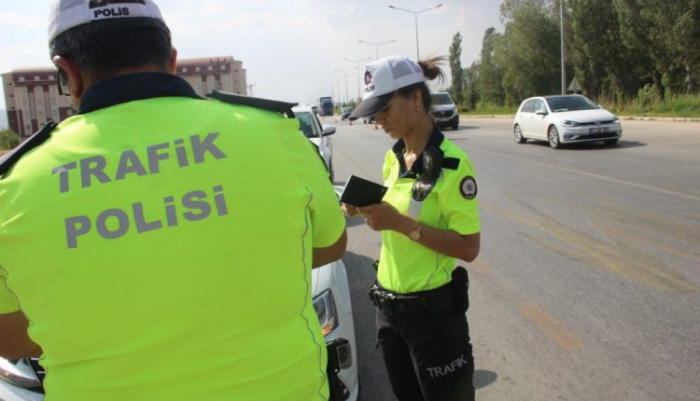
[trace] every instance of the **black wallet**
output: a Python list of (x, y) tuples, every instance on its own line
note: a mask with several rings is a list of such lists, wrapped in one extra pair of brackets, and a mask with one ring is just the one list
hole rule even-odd
[(348, 179), (340, 198), (340, 202), (350, 205), (360, 207), (381, 203), (382, 200), (388, 188), (380, 184), (352, 175)]

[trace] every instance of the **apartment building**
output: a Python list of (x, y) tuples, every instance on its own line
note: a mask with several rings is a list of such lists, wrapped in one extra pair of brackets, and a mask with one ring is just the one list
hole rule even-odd
[[(8, 73), (2, 74), (3, 88), (7, 113), (8, 126), (22, 137), (30, 136), (48, 121), (60, 121), (72, 115), (76, 112), (69, 97), (58, 95), (57, 82), (58, 75), (55, 67), (38, 67), (34, 68), (20, 68)], [(179, 60), (177, 66), (177, 75), (188, 81), (199, 95), (204, 97), (207, 93), (211, 93), (214, 89), (243, 95), (247, 94), (246, 71), (243, 67), (242, 61), (236, 60), (231, 56), (208, 57)]]

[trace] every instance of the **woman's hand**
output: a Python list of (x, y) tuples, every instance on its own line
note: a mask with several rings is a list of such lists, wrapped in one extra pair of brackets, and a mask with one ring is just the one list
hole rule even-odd
[(358, 208), (354, 206), (343, 203), (341, 203), (341, 208), (343, 212), (346, 217), (353, 217), (357, 215), (361, 214)]
[(378, 204), (357, 208), (359, 212), (365, 216), (365, 222), (371, 229), (376, 231), (391, 230), (399, 231), (401, 225), (407, 217), (398, 212), (393, 206), (385, 202), (380, 203), (382, 204)]

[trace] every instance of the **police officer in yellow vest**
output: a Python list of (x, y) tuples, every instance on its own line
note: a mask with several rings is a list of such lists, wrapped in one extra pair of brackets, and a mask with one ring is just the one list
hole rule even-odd
[(480, 246), (480, 223), (476, 198), (477, 190), (474, 171), (467, 155), (444, 136), (433, 122), (430, 114), (431, 98), (426, 79), (444, 78), (439, 65), (444, 59), (439, 57), (417, 63), (402, 56), (391, 56), (366, 66), (364, 99), (350, 118), (376, 115), (376, 121), (391, 138), (397, 141), (385, 158), (383, 169), (384, 184), (388, 189), (381, 204), (359, 207), (342, 205), (348, 215), (363, 214), (368, 227), (381, 232), (382, 244), (377, 270), (377, 281), (370, 291), (370, 297), (377, 307), (377, 336), (394, 394), (401, 401), (465, 401), (474, 399), (473, 375), (474, 365), (466, 317), (468, 280), (466, 269), (455, 266), (457, 258), (471, 263), (477, 256)]
[(57, 125), (50, 124), (1, 163), (0, 175), (0, 355), (11, 358), (39, 356), (47, 372), (45, 388), (50, 401), (253, 400), (306, 401), (328, 399), (325, 344), (311, 300), (311, 269), (340, 258), (346, 246), (345, 220), (325, 167), (309, 141), (298, 131), (298, 121), (279, 115), (292, 105), (219, 94), (217, 100), (200, 99), (186, 81), (174, 75), (177, 55), (158, 7), (150, 0), (60, 0), (53, 5), (49, 31), (51, 58), (60, 71), (60, 83), (78, 107), (78, 113)]

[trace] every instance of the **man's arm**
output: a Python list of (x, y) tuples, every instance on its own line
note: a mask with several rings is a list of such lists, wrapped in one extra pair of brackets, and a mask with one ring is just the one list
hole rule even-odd
[(346, 231), (343, 230), (342, 234), (338, 240), (332, 246), (321, 248), (313, 248), (313, 258), (312, 267), (315, 268), (319, 267), (337, 260), (341, 258), (346, 249), (347, 243), (347, 238)]
[(12, 313), (0, 314), (0, 357), (11, 359), (15, 359), (40, 356), (43, 353), (41, 347), (31, 340), (27, 334), (28, 320), (22, 311), (18, 311)]

